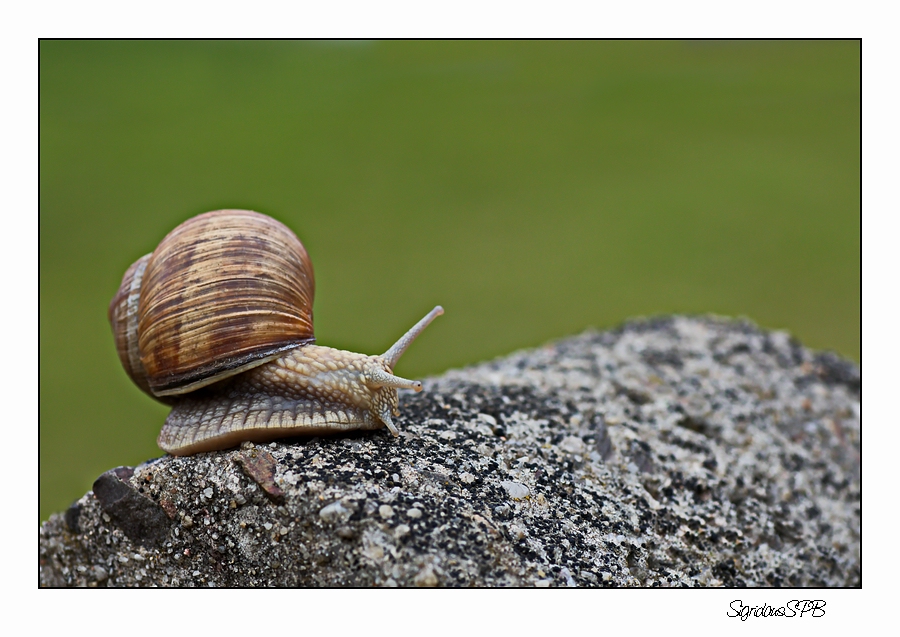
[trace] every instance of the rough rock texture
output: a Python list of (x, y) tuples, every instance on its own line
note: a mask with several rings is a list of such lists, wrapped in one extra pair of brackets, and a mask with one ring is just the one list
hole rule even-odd
[(133, 468), (120, 467), (99, 477), (95, 487), (63, 514), (54, 515), (40, 529), (40, 584), (53, 586), (860, 586), (860, 373), (858, 367), (832, 354), (809, 352), (782, 332), (767, 333), (748, 323), (714, 318), (673, 317), (630, 323), (613, 332), (585, 334), (429, 380), (423, 393), (401, 395), (400, 439), (393, 439), (386, 430), (344, 437), (302, 439), (180, 458), (166, 456)]

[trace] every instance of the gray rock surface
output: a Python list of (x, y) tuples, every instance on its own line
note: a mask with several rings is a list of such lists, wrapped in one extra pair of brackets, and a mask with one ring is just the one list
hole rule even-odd
[(781, 332), (765, 332), (746, 322), (706, 317), (672, 317), (629, 323), (609, 333), (588, 333), (428, 380), (422, 394), (402, 394), (399, 440), (385, 430), (343, 437), (300, 439), (181, 458), (165, 456), (136, 467), (110, 470), (66, 513), (54, 515), (40, 528), (40, 584), (51, 586), (860, 586), (860, 369), (830, 353), (812, 353)]

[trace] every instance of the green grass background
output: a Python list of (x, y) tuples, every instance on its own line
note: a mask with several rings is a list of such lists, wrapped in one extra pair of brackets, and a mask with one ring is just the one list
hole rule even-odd
[(613, 327), (629, 317), (675, 312), (745, 315), (765, 327), (788, 329), (805, 344), (860, 360), (860, 44), (852, 41), (756, 42), (287, 42), (43, 41), (40, 49), (40, 519), (67, 507), (103, 470), (159, 456), (154, 440), (168, 410), (133, 387), (120, 367), (105, 315), (125, 268), (189, 215), (224, 207), (250, 208), (273, 215), (296, 230), (317, 268), (316, 331), (319, 343), (378, 354), (436, 303), (447, 309), (397, 366), (399, 374), (418, 378), (596, 327)]

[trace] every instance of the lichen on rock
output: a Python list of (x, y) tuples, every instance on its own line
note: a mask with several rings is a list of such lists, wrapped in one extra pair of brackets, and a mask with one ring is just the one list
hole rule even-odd
[(291, 440), (187, 457), (164, 456), (134, 468), (112, 470), (66, 512), (52, 516), (40, 529), (40, 584), (50, 586), (860, 586), (860, 372), (857, 366), (834, 355), (812, 353), (782, 332), (765, 332), (747, 322), (705, 317), (669, 317), (628, 323), (615, 331), (587, 333), (428, 380), (422, 394), (402, 393), (399, 440), (385, 431)]

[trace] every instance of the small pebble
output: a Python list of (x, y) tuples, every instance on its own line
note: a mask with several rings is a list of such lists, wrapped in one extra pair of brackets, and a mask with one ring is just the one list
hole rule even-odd
[(413, 581), (414, 585), (421, 587), (433, 587), (437, 586), (439, 582), (432, 565), (428, 564), (416, 575)]
[(478, 414), (478, 418), (492, 427), (497, 425), (497, 420), (492, 415), (481, 412)]
[(567, 436), (560, 442), (559, 447), (569, 453), (577, 455), (585, 452), (585, 444), (583, 440), (576, 436)]
[(393, 534), (395, 539), (399, 539), (406, 535), (410, 533), (410, 527), (405, 524), (399, 524), (395, 529)]
[(336, 533), (340, 538), (349, 540), (355, 538), (356, 534), (354, 530), (347, 526), (343, 526), (337, 529)]
[(336, 501), (322, 508), (319, 512), (319, 517), (324, 521), (328, 523), (335, 523), (344, 522), (350, 517), (351, 513), (340, 501)]
[(394, 513), (393, 508), (389, 505), (384, 504), (379, 507), (378, 511), (380, 516), (385, 519), (391, 518)]
[(512, 523), (508, 528), (511, 538), (518, 541), (524, 539), (526, 535), (524, 529), (518, 525)]
[(506, 491), (508, 493), (509, 497), (515, 500), (521, 500), (528, 496), (530, 492), (527, 486), (518, 482), (504, 481), (500, 484)]
[(407, 517), (414, 519), (420, 518), (422, 515), (422, 511), (417, 508), (409, 508), (406, 513)]

